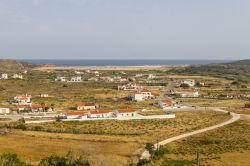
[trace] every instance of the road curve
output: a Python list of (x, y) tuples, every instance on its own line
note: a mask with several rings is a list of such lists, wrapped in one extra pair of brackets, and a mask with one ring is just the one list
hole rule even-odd
[[(230, 115), (233, 117), (227, 121), (221, 123), (213, 126), (208, 127), (194, 131), (187, 133), (172, 137), (164, 140), (155, 144), (154, 145), (155, 150), (158, 147), (162, 145), (165, 145), (174, 141), (188, 137), (194, 135), (205, 132), (211, 130), (219, 128), (232, 123), (240, 119), (240, 115), (232, 112), (230, 112)], [(141, 155), (141, 159), (149, 159), (150, 157), (150, 155), (148, 151), (146, 149)], [(219, 108), (212, 108), (213, 111), (217, 111), (221, 112), (228, 113), (228, 111), (223, 110)]]

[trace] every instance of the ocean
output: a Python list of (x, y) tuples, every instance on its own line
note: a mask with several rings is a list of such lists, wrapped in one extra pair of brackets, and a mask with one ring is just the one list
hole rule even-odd
[(208, 64), (223, 63), (231, 61), (229, 60), (88, 60), (72, 59), (68, 60), (62, 59), (23, 59), (23, 61), (29, 62), (35, 64), (54, 64), (57, 66), (144, 66), (149, 65), (147, 66), (164, 65), (185, 65), (204, 64)]

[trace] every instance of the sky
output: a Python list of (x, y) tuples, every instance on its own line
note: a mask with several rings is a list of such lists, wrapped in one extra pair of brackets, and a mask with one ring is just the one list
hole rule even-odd
[(137, 59), (246, 59), (250, 59), (250, 12), (249, 8), (250, 4), (250, 0), (0, 0), (0, 58), (23, 59)]

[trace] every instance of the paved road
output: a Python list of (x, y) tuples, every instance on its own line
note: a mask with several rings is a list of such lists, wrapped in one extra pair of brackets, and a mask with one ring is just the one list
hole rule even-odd
[(12, 120), (10, 121), (16, 121), (24, 117), (21, 115), (0, 115), (0, 118), (7, 118)]
[[(158, 147), (162, 145), (165, 145), (174, 141), (188, 137), (194, 135), (201, 133), (218, 128), (232, 123), (240, 119), (240, 115), (235, 113), (231, 113), (233, 112), (229, 113), (231, 114), (232, 118), (225, 122), (209, 127), (201, 129), (191, 132), (187, 133), (177, 136), (169, 138), (155, 144), (154, 145), (155, 150)], [(150, 157), (150, 155), (148, 151), (147, 150), (143, 152), (141, 156), (141, 159), (149, 159)], [(228, 111), (223, 110), (219, 108), (214, 108), (211, 110), (221, 112), (228, 113)]]

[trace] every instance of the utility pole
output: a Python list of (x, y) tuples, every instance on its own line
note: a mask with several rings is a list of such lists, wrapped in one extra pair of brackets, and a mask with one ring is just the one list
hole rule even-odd
[(200, 154), (201, 153), (197, 152), (196, 162), (196, 166), (200, 166)]

